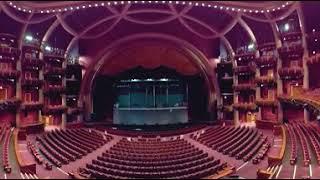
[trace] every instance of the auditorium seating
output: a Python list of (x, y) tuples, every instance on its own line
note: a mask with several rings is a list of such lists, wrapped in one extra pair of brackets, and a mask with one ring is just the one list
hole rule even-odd
[(291, 147), (290, 152), (290, 164), (293, 165), (297, 162), (297, 138), (295, 133), (290, 125), (287, 125), (286, 128), (288, 132), (288, 137), (290, 140)]
[[(62, 167), (62, 164), (67, 164), (78, 159), (80, 159), (85, 155), (100, 147), (112, 139), (112, 136), (104, 136), (94, 131), (89, 130), (85, 129), (74, 129), (70, 130), (55, 130), (47, 132), (40, 136), (35, 137), (37, 141), (39, 141), (38, 147), (41, 153), (55, 165), (58, 167)], [(36, 155), (36, 152), (33, 153)]]
[[(207, 129), (204, 133), (196, 135), (191, 135), (191, 137), (199, 142), (204, 144), (209, 147), (213, 149), (228, 155), (237, 159), (242, 159), (245, 161), (247, 161), (254, 157), (257, 153), (258, 154), (255, 158), (254, 161), (258, 163), (265, 155), (270, 145), (268, 141), (267, 137), (263, 137), (263, 134), (259, 132), (255, 129), (247, 127), (235, 127), (220, 126), (216, 127), (211, 127)], [(262, 149), (259, 151), (260, 147)]]
[(150, 132), (142, 131), (143, 132), (128, 130), (124, 130), (113, 128), (115, 129), (111, 128), (97, 127), (97, 130), (104, 131), (108, 131), (106, 132), (112, 134), (117, 135), (131, 137), (137, 137), (139, 136), (147, 138), (154, 138), (158, 136), (163, 137), (173, 136), (185, 134), (193, 132), (201, 129), (207, 126), (203, 125), (195, 125), (193, 126), (184, 128), (180, 128), (175, 130), (168, 130), (161, 132), (163, 131), (154, 131)]
[[(52, 170), (52, 164), (44, 158), (36, 147), (32, 142), (28, 141), (27, 144), (27, 148), (28, 146), (29, 152), (30, 150), (35, 159), (38, 164), (43, 164), (46, 169), (48, 170)], [(48, 159), (50, 159), (49, 157)]]
[(98, 178), (180, 178), (178, 179), (186, 178), (199, 178), (206, 177), (224, 169), (228, 164), (223, 163), (218, 159), (208, 156), (208, 154), (196, 148), (184, 139), (169, 139), (165, 141), (158, 139), (129, 139), (123, 138), (115, 145), (98, 157), (85, 167), (80, 169), (80, 172), (87, 174), (91, 174), (91, 177)]
[(11, 173), (12, 168), (11, 167), (9, 160), (9, 154), (10, 140), (12, 133), (11, 135), (11, 130), (9, 126), (7, 125), (3, 125), (1, 129), (1, 140), (3, 137), (2, 154), (2, 162), (3, 168), (6, 173)]

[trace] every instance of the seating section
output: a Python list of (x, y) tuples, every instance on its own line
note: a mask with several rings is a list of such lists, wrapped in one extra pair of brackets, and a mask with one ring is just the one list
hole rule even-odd
[(172, 179), (199, 178), (207, 177), (216, 173), (226, 168), (227, 164), (222, 162), (218, 159), (208, 156), (208, 154), (196, 148), (184, 139), (176, 138), (178, 139), (169, 139), (165, 141), (158, 139), (140, 139), (128, 138), (130, 139), (123, 138), (115, 145), (98, 157), (85, 167), (79, 169), (82, 174), (90, 174), (92, 178), (110, 178), (114, 179), (125, 178), (168, 178)]
[(258, 154), (255, 158), (255, 163), (258, 163), (264, 157), (268, 150), (270, 146), (267, 137), (264, 137), (263, 134), (254, 128), (244, 127), (236, 127), (218, 126), (216, 127), (211, 127), (207, 129), (207, 130), (200, 134), (196, 134), (190, 135), (193, 139), (213, 149), (228, 155), (237, 159), (243, 159), (244, 161), (248, 161), (253, 158), (257, 154)]
[(308, 142), (306, 136), (302, 131), (298, 124), (294, 124), (293, 126), (292, 124), (294, 132), (298, 133), (297, 134), (297, 136), (300, 142), (300, 146), (302, 150), (303, 156), (303, 161), (305, 166), (309, 166), (311, 157), (310, 156), (310, 152), (308, 146)]
[(4, 125), (1, 129), (1, 136), (0, 141), (3, 137), (2, 155), (2, 160), (3, 168), (6, 173), (11, 173), (11, 166), (9, 162), (9, 150), (11, 135), (12, 135), (10, 127), (6, 125)]
[(290, 164), (292, 165), (296, 164), (297, 160), (297, 138), (295, 132), (293, 131), (293, 127), (289, 125), (287, 125), (286, 128), (288, 133), (288, 137), (290, 141), (291, 146), (290, 153)]
[(156, 133), (155, 131), (149, 132), (144, 132), (125, 130), (117, 129), (101, 127), (97, 127), (97, 130), (104, 131), (108, 131), (106, 132), (115, 135), (130, 137), (137, 137), (139, 136), (147, 138), (156, 138), (157, 136), (164, 137), (181, 135), (193, 132), (203, 128), (207, 126), (204, 125), (195, 125), (191, 127), (180, 128), (175, 130), (157, 131)]
[[(47, 132), (40, 136), (37, 136), (36, 139), (39, 143), (37, 145), (41, 153), (56, 166), (60, 168), (63, 164), (67, 164), (72, 161), (77, 161), (75, 160), (80, 159), (84, 156), (100, 147), (112, 139), (112, 136), (107, 135), (103, 135), (94, 131), (86, 129), (74, 129), (70, 130), (54, 130), (50, 132)], [(40, 164), (41, 158), (37, 157), (38, 151), (34, 150), (31, 150), (38, 160), (37, 160)], [(47, 168), (50, 168), (48, 163)]]
[(40, 150), (36, 148), (36, 147), (32, 142), (28, 141), (27, 144), (28, 149), (32, 154), (34, 157), (35, 161), (39, 164), (43, 164), (47, 170), (52, 170), (52, 164), (44, 158), (43, 157), (39, 151)]

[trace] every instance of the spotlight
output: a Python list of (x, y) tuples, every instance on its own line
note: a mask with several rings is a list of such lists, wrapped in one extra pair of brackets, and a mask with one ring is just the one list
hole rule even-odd
[(52, 51), (52, 47), (48, 46), (47, 47), (46, 45), (45, 50), (51, 52)]
[(284, 31), (288, 31), (290, 28), (288, 23), (287, 22), (284, 26)]
[(28, 41), (32, 41), (33, 39), (34, 38), (30, 35), (26, 35), (25, 39)]

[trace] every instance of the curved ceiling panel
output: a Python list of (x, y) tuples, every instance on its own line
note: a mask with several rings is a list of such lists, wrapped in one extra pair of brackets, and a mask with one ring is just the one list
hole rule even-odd
[(261, 44), (270, 42), (274, 42), (274, 37), (271, 25), (268, 23), (264, 23), (252, 20), (252, 19), (247, 18), (243, 18), (252, 30), (256, 38), (258, 44)]
[(162, 43), (149, 41), (145, 41), (141, 43), (137, 42), (130, 45), (124, 48), (117, 54), (110, 59), (102, 68), (100, 72), (107, 75), (115, 75), (126, 70), (141, 66), (148, 69), (154, 69), (163, 66), (173, 69), (182, 74), (189, 75), (199, 73), (199, 71), (182, 52), (179, 52), (178, 48), (172, 47)]

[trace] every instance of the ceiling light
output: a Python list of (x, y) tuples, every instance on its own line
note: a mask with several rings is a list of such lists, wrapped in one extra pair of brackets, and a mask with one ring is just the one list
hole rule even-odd
[(284, 26), (284, 31), (288, 31), (290, 28), (289, 24), (287, 22)]
[(32, 41), (33, 39), (34, 38), (30, 35), (26, 35), (25, 39), (28, 41)]

